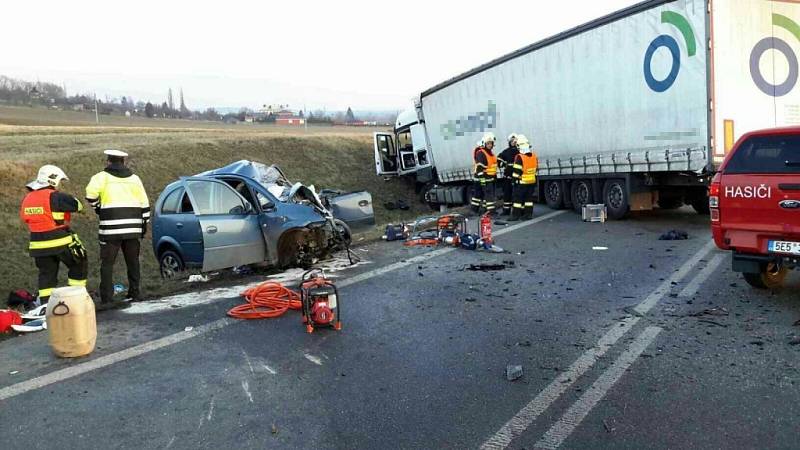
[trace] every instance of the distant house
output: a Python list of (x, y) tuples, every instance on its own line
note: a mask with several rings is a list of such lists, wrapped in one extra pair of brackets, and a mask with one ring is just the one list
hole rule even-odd
[(286, 109), (280, 109), (276, 114), (276, 124), (281, 125), (305, 125), (305, 118), (296, 115), (293, 111)]

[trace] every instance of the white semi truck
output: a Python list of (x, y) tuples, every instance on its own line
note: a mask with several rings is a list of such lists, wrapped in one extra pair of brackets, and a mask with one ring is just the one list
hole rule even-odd
[(649, 0), (533, 44), (478, 67), (422, 92), (414, 108), (400, 114), (391, 133), (375, 133), (375, 162), (378, 176), (415, 176), (424, 200), (431, 204), (465, 204), (470, 195), (473, 150), (484, 132), (492, 131), (500, 138), (495, 152), (502, 150), (504, 137), (514, 132), (527, 135), (539, 157), (537, 196), (552, 208), (579, 208), (588, 203), (605, 203), (611, 218), (622, 218), (628, 211), (678, 207), (686, 202), (702, 214), (708, 211), (706, 187), (715, 168), (740, 135), (755, 129), (800, 124), (800, 92), (797, 88), (799, 72), (797, 52), (800, 48), (800, 4), (792, 0)]

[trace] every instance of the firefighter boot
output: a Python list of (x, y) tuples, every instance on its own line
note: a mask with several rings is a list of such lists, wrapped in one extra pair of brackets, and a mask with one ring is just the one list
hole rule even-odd
[(513, 208), (512, 211), (511, 216), (508, 220), (509, 222), (513, 222), (520, 221), (521, 219), (522, 213), (522, 209), (518, 208)]
[(533, 207), (531, 206), (529, 207), (525, 207), (524, 212), (521, 219), (526, 221), (528, 220), (532, 220), (534, 217)]

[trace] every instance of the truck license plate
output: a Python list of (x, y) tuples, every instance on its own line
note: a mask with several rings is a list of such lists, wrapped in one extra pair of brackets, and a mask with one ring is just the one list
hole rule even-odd
[(800, 242), (773, 241), (769, 241), (768, 248), (770, 252), (781, 253), (787, 254), (800, 255)]

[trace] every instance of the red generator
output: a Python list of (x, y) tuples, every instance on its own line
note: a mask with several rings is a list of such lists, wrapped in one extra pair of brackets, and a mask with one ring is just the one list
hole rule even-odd
[(308, 333), (312, 333), (318, 327), (330, 327), (336, 330), (341, 330), (340, 302), (337, 288), (333, 282), (325, 277), (324, 272), (320, 269), (313, 269), (304, 273), (301, 280), (301, 298), (303, 318)]

